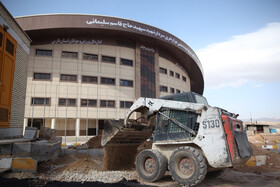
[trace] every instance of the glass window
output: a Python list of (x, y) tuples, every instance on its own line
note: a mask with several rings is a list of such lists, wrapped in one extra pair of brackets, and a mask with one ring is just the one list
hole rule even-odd
[(86, 60), (98, 61), (98, 55), (94, 54), (83, 53), (83, 59)]
[(186, 77), (184, 76), (182, 76), (182, 79), (185, 83), (186, 81)]
[(133, 66), (133, 61), (131, 60), (121, 58), (120, 60), (120, 64), (123, 65), (129, 66)]
[(170, 76), (174, 77), (174, 72), (170, 70)]
[(36, 55), (39, 56), (52, 56), (52, 50), (38, 49), (36, 49)]
[(78, 52), (72, 52), (66, 51), (62, 51), (62, 57), (69, 58), (78, 58)]
[(33, 79), (36, 80), (51, 80), (51, 74), (49, 73), (34, 73), (33, 75)]
[(174, 88), (170, 88), (170, 93), (175, 93), (175, 89)]
[(77, 75), (71, 75), (65, 74), (61, 74), (60, 79), (62, 81), (76, 82), (77, 80)]
[(97, 100), (91, 99), (81, 99), (81, 106), (85, 107), (83, 106), (88, 107), (86, 106), (91, 107), (96, 107), (97, 105)]
[(176, 93), (181, 93), (181, 91), (177, 89), (176, 88)]
[(180, 74), (178, 73), (176, 73), (176, 78), (180, 79)]
[(9, 54), (13, 56), (14, 54), (14, 44), (8, 39), (6, 39), (6, 51), (9, 53), (11, 53)]
[(163, 92), (168, 92), (168, 88), (166, 86), (162, 86), (161, 84), (160, 89), (160, 91)]
[(167, 74), (167, 69), (160, 67), (160, 73), (165, 74)]
[(115, 101), (113, 100), (101, 100), (100, 103), (100, 107), (104, 107), (115, 108)]
[(120, 101), (120, 108), (130, 108), (132, 106), (133, 102), (129, 101)]
[(195, 98), (197, 103), (201, 103), (207, 105), (208, 105), (208, 104), (207, 100), (203, 97), (199, 95), (196, 95), (195, 93)]
[(76, 106), (76, 99), (69, 99), (63, 98), (59, 98), (59, 102), (58, 105), (61, 106)]
[(50, 98), (40, 98), (34, 97), (36, 98), (32, 98), (31, 103), (31, 105), (50, 105)]
[(115, 61), (115, 57), (106, 56), (102, 56), (102, 62), (113, 63), (115, 63), (116, 59)]
[(101, 77), (101, 82), (102, 84), (115, 85), (115, 79), (113, 78), (107, 78)]
[(94, 76), (82, 76), (82, 82), (85, 83), (97, 83), (98, 82), (98, 78)]
[(133, 86), (133, 81), (131, 80), (125, 80), (121, 79), (120, 82), (120, 86), (134, 87)]

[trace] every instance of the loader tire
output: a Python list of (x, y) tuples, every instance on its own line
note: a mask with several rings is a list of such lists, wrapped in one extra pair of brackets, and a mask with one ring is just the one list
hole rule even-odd
[(136, 170), (139, 176), (146, 181), (150, 182), (154, 182), (160, 180), (164, 175), (167, 168), (167, 161), (166, 159), (159, 151), (151, 149), (146, 149), (139, 153), (139, 154), (136, 159)]
[(173, 179), (174, 180), (178, 183), (183, 186), (193, 186), (199, 183), (204, 179), (207, 172), (207, 165), (204, 157), (200, 150), (197, 149), (192, 147), (186, 146), (185, 147), (181, 147), (175, 150), (171, 156), (168, 167), (171, 175)]

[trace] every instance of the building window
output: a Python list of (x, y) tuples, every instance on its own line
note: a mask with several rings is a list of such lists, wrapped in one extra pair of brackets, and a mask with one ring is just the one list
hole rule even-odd
[(76, 99), (69, 99), (63, 98), (59, 98), (59, 102), (58, 105), (61, 106), (76, 106)]
[(162, 86), (161, 84), (160, 89), (160, 91), (163, 92), (168, 92), (168, 88), (166, 86)]
[(51, 80), (51, 74), (49, 73), (34, 73), (33, 75), (33, 79), (36, 80)]
[(160, 73), (165, 74), (167, 74), (167, 69), (160, 67)]
[(62, 57), (69, 58), (78, 58), (78, 52), (72, 52), (66, 51), (62, 51)]
[(170, 88), (170, 93), (175, 93), (175, 89), (174, 88)]
[(174, 77), (174, 72), (170, 70), (170, 76)]
[(186, 81), (186, 77), (184, 76), (182, 76), (182, 79), (185, 83)]
[(52, 50), (37, 49), (36, 49), (36, 53), (34, 53), (38, 56), (52, 56)]
[(98, 78), (94, 76), (82, 76), (82, 83), (97, 83), (98, 82)]
[(102, 62), (113, 63), (115, 63), (116, 62), (115, 57), (106, 56), (102, 56)]
[(61, 73), (60, 80), (63, 81), (76, 82), (77, 80), (77, 75), (62, 74)]
[(31, 104), (32, 105), (50, 105), (50, 98), (40, 98), (34, 97), (33, 99), (32, 97)]
[(133, 81), (131, 80), (125, 80), (121, 79), (120, 82), (120, 86), (134, 87), (133, 86)]
[(88, 107), (86, 106), (91, 107), (96, 107), (97, 105), (97, 100), (93, 99), (81, 99), (81, 106), (84, 107)]
[(106, 107), (111, 108), (115, 108), (115, 101), (113, 100), (101, 100), (100, 103), (100, 107)]
[(86, 60), (98, 61), (98, 55), (94, 54), (83, 53), (83, 59)]
[(130, 108), (132, 106), (133, 102), (129, 101), (120, 101), (120, 108)]
[(176, 93), (181, 93), (181, 91), (177, 89), (176, 88)]
[(115, 79), (113, 78), (107, 78), (101, 77), (101, 82), (102, 84), (115, 85)]
[(176, 78), (180, 79), (180, 74), (178, 73), (176, 73)]
[(120, 64), (123, 65), (129, 66), (133, 66), (133, 61), (131, 60), (121, 58), (120, 60)]

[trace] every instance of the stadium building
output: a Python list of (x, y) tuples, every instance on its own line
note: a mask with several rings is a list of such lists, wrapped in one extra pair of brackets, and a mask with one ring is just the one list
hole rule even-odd
[(50, 14), (19, 17), (15, 19), (32, 40), (28, 65), (24, 126), (44, 126), (57, 129), (59, 135), (75, 136), (94, 135), (98, 134), (98, 130), (102, 129), (105, 119), (122, 119), (134, 101), (139, 97), (158, 97), (181, 92), (192, 91), (202, 94), (204, 87), (203, 71), (199, 59), (190, 47), (178, 38), (165, 31), (149, 25), (130, 20), (114, 17), (91, 15), (67, 14)]

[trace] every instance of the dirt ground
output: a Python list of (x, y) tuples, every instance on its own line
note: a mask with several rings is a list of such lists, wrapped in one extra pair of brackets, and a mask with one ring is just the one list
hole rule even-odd
[[(129, 180), (136, 180), (144, 185), (172, 187), (180, 186), (175, 182), (174, 182), (167, 172), (163, 179), (155, 183), (149, 183), (145, 182), (138, 177), (135, 171), (135, 168), (130, 168), (126, 171), (116, 171), (117, 173), (104, 172), (104, 158), (106, 161), (106, 149), (105, 151), (105, 156), (91, 156), (83, 154), (69, 155), (65, 155), (52, 162), (43, 162), (38, 165), (38, 173), (33, 174), (24, 172), (16, 173), (9, 173), (4, 176), (6, 178), (16, 178), (20, 179), (33, 178), (48, 181), (56, 180), (57, 181), (89, 181), (93, 182), (98, 181), (112, 183), (106, 178), (114, 178), (114, 181)], [(213, 179), (207, 178), (200, 184), (196, 186), (200, 187), (205, 186), (230, 187), (243, 186), (241, 187), (253, 186), (280, 187), (280, 154), (266, 150), (261, 149), (261, 145), (271, 145), (272, 143), (277, 144), (280, 139), (280, 135), (269, 136), (259, 135), (249, 136), (248, 138), (252, 147), (254, 156), (259, 155), (266, 155), (267, 159), (267, 164), (264, 166), (244, 166), (235, 168), (227, 169), (225, 171), (222, 175)], [(137, 152), (151, 147), (151, 142), (145, 142)], [(98, 175), (102, 174), (102, 179), (97, 179), (92, 175)], [(100, 141), (96, 138), (90, 141), (91, 143)], [(66, 173), (67, 173), (67, 177), (59, 177)], [(117, 175), (118, 173), (127, 172), (122, 175)], [(122, 154), (127, 155), (124, 149)], [(125, 178), (129, 173), (132, 176)], [(81, 178), (84, 176), (88, 176), (88, 178)], [(76, 175), (79, 178), (75, 178)]]

